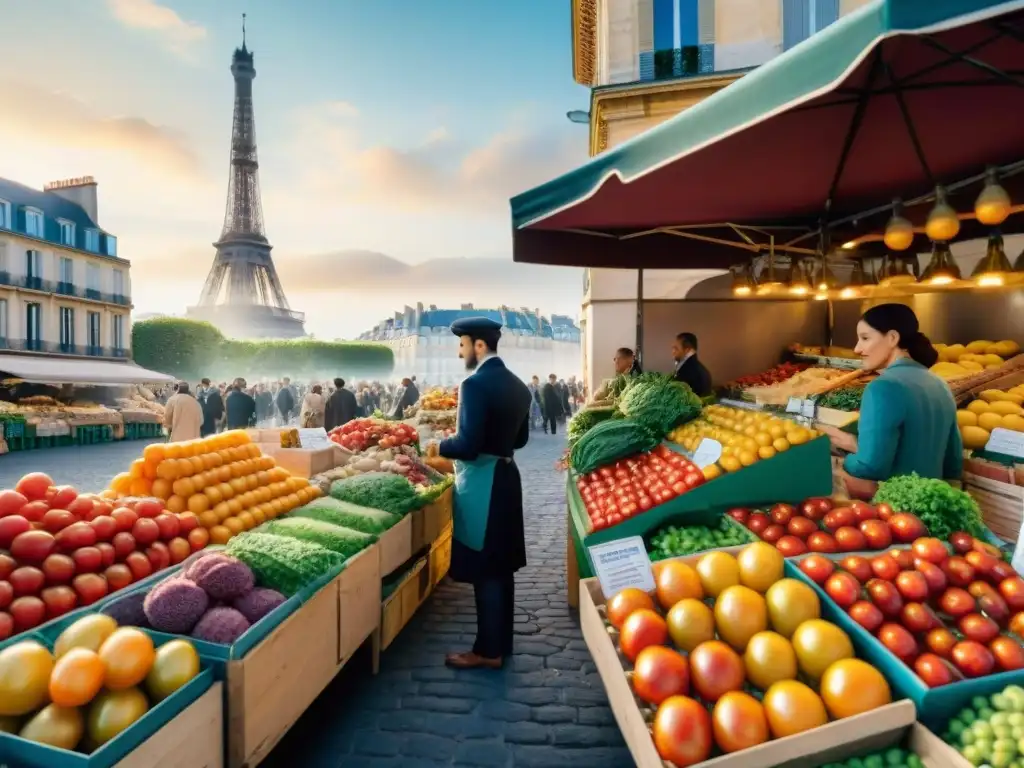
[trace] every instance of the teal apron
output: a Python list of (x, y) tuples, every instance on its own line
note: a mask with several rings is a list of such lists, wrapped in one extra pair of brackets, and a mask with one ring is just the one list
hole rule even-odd
[(479, 552), (483, 550), (488, 522), (495, 469), (499, 461), (510, 460), (490, 455), (482, 454), (476, 459), (471, 461), (454, 461), (455, 477), (453, 495), (453, 537), (469, 549)]

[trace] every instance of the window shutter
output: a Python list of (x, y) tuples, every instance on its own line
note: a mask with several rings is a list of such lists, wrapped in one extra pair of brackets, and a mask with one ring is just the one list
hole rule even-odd
[(818, 0), (783, 0), (783, 49), (788, 50), (801, 42), (810, 35), (810, 9), (809, 2), (814, 2)]
[(829, 25), (838, 20), (840, 13), (839, 0), (812, 0), (815, 4), (815, 15), (816, 29), (810, 31), (813, 32), (821, 31)]
[(699, 0), (698, 12), (699, 38), (699, 43), (703, 45), (713, 44), (715, 41), (715, 0)]

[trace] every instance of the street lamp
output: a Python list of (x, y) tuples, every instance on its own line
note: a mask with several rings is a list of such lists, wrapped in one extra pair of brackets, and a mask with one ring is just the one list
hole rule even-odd
[(589, 111), (575, 110), (567, 112), (566, 116), (570, 122), (581, 124), (589, 124), (590, 120), (590, 115)]

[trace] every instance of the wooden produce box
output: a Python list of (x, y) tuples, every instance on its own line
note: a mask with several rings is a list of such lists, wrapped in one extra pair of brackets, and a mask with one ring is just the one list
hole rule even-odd
[[(913, 702), (902, 700), (856, 716), (832, 722), (808, 732), (771, 741), (736, 753), (722, 755), (701, 763), (702, 768), (767, 768), (784, 765), (810, 768), (831, 762), (835, 757), (824, 758), (822, 753), (837, 754), (841, 748), (850, 756), (873, 751), (888, 743), (895, 743), (903, 732), (914, 724), (917, 715)], [(607, 692), (610, 706), (637, 768), (662, 768), (666, 765), (658, 754), (640, 706), (626, 677), (623, 661), (598, 609), (606, 602), (597, 578), (587, 578), (580, 582), (580, 620), (583, 637)], [(694, 564), (703, 554), (699, 554), (675, 559)]]
[(381, 651), (389, 647), (431, 593), (429, 557), (422, 557), (413, 567), (392, 594), (379, 605), (380, 617), (380, 626), (379, 639), (375, 644)]
[(308, 478), (326, 471), (337, 466), (341, 458), (336, 450), (332, 447), (326, 447), (321, 449), (283, 448), (278, 444), (264, 442), (259, 444), (260, 450), (266, 455), (273, 457), (278, 465), (289, 471), (292, 475)]
[(413, 523), (412, 544), (414, 553), (424, 550), (440, 537), (442, 533), (452, 520), (453, 512), (453, 488), (449, 487), (436, 501), (413, 513)]
[(261, 762), (339, 671), (339, 612), (340, 608), (339, 579), (328, 583), (290, 616), (242, 659), (226, 662), (227, 731), (228, 735), (227, 764), (229, 768), (251, 768)]
[(374, 545), (350, 560), (336, 580), (338, 605), (337, 616), (338, 623), (335, 633), (337, 639), (336, 660), (338, 669), (345, 664), (378, 627), (381, 619), (380, 604), (381, 575), (379, 545)]
[(451, 562), (453, 529), (450, 522), (443, 532), (432, 544), (429, 555), (430, 583), (432, 588), (437, 586), (443, 579), (449, 570)]
[(963, 488), (978, 502), (985, 525), (1000, 538), (1012, 544), (1017, 541), (1024, 518), (1024, 486), (1016, 485), (975, 474), (965, 472), (963, 479)]
[(223, 684), (218, 682), (193, 703), (121, 761), (113, 768), (221, 768), (224, 764), (224, 749)]
[(919, 722), (908, 727), (894, 731), (888, 730), (867, 737), (861, 741), (827, 748), (819, 754), (809, 756), (785, 763), (788, 768), (817, 768), (821, 765), (836, 762), (843, 762), (854, 757), (860, 757), (896, 746), (901, 746), (909, 749), (919, 756), (925, 768), (971, 768), (970, 764), (955, 749), (948, 745)]
[(380, 574), (382, 578), (394, 572), (409, 560), (416, 550), (413, 549), (413, 515), (406, 515), (401, 521), (380, 536), (377, 545), (379, 552), (380, 566)]

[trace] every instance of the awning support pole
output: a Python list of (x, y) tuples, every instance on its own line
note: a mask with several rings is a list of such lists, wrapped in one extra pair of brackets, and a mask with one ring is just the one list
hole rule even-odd
[(644, 313), (643, 309), (644, 293), (643, 288), (644, 270), (640, 268), (637, 272), (637, 299), (635, 355), (642, 368), (643, 362), (642, 350), (643, 346), (643, 325)]

